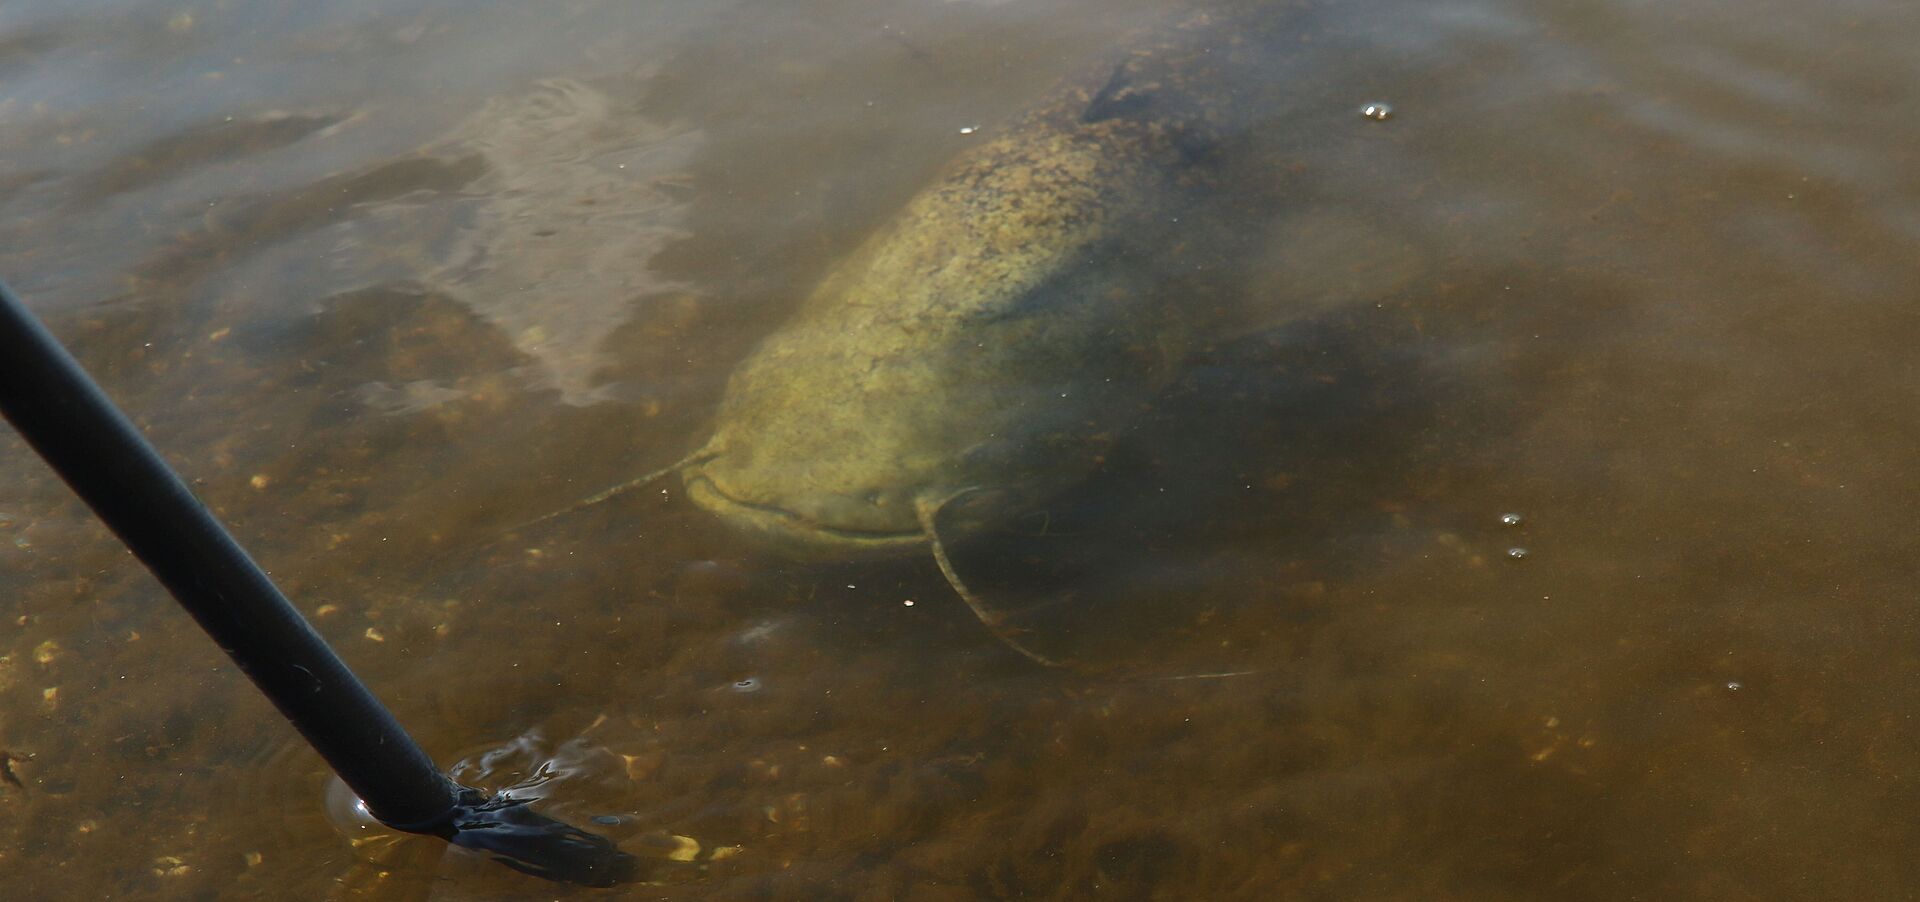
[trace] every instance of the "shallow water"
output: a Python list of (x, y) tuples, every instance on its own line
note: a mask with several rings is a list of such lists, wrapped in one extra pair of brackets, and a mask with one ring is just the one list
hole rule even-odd
[[(994, 640), (923, 559), (797, 565), (757, 547), (685, 502), (674, 480), (535, 527), (516, 527), (695, 447), (731, 368), (822, 274), (956, 154), (1066, 78), (1097, 70), (1179, 3), (1157, 0), (661, 2), (649, 4), (10, 3), (0, 27), (0, 273), (43, 314), (437, 759), (488, 787), (533, 782), (549, 809), (645, 850), (670, 833), (699, 842), (702, 862), (660, 866), (632, 898), (1880, 899), (1912, 894), (1920, 749), (1915, 477), (1920, 209), (1920, 10), (1902, 2), (1378, 0), (1298, 11), (1298, 47), (1273, 72), (1283, 97), (1230, 166), (1247, 190), (1206, 212), (1248, 241), (1232, 312), (1089, 482), (959, 553), (961, 570), (1076, 669), (1040, 669)], [(326, 819), (326, 771), (105, 532), (10, 435), (0, 467), (0, 742), (23, 786), (0, 785), (0, 863), (10, 898), (542, 899), (576, 894), (415, 841), (347, 841)]]

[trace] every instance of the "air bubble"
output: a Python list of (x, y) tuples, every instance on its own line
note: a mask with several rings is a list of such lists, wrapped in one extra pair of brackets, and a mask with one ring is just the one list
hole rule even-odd
[(372, 815), (367, 805), (337, 775), (328, 779), (323, 795), (323, 808), (328, 819), (341, 835), (351, 840), (383, 833), (394, 832)]
[(1395, 114), (1391, 105), (1383, 102), (1373, 102), (1364, 105), (1360, 111), (1365, 118), (1379, 122), (1387, 121)]
[(753, 693), (759, 691), (762, 687), (762, 683), (758, 678), (752, 677), (747, 677), (736, 681), (730, 685), (730, 689), (735, 692), (742, 693)]
[(1518, 546), (1507, 549), (1506, 554), (1510, 559), (1519, 560), (1526, 558), (1530, 553), (1528, 549)]
[(1525, 521), (1521, 514), (1514, 512), (1510, 512), (1500, 515), (1499, 519), (1502, 524), (1509, 526), (1519, 526)]

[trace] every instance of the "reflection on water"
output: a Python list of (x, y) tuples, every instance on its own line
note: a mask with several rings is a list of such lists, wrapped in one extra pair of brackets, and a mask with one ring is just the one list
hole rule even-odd
[[(686, 236), (680, 228), (685, 206), (667, 193), (700, 143), (699, 132), (665, 130), (632, 110), (618, 117), (613, 97), (579, 81), (547, 78), (524, 93), (494, 98), (422, 154), (435, 159), (475, 159), (482, 174), (456, 192), (442, 192), (369, 207), (363, 220), (328, 228), (337, 236), (327, 258), (340, 287), (412, 281), (459, 301), (492, 322), (524, 353), (534, 358), (570, 404), (592, 400), (599, 344), (639, 306), (683, 286), (653, 274), (648, 264), (670, 242)], [(283, 271), (286, 262), (269, 257), (254, 264), (269, 272)], [(311, 255), (309, 247), (288, 247), (288, 256)]]
[[(956, 553), (970, 584), (1077, 669), (1034, 667), (983, 631), (928, 559), (793, 564), (723, 527), (666, 482), (534, 527), (515, 527), (682, 455), (704, 439), (728, 373), (822, 276), (960, 153), (1067, 79), (1099, 71), (1182, 0), (925, 0), (619, 4), (195, 4), (165, 9), (102, 1), (13, 4), (0, 17), (0, 272), (26, 294), (437, 758), (490, 785), (530, 784), (548, 809), (664, 861), (649, 896), (792, 898), (1896, 898), (1914, 884), (1911, 776), (1920, 769), (1914, 599), (1914, 252), (1920, 226), (1913, 124), (1920, 14), (1891, 0), (1270, 3), (1292, 23), (1257, 125), (1205, 165), (1240, 189), (1201, 204), (1188, 237), (1232, 235), (1233, 288), (1194, 276), (1198, 345), (1089, 477)], [(0, 472), (0, 580), (11, 603), (0, 638), (0, 741), (22, 786), (0, 784), (0, 865), (19, 898), (552, 898), (556, 888), (419, 844), (348, 843), (327, 819), (324, 769), (12, 438)]]

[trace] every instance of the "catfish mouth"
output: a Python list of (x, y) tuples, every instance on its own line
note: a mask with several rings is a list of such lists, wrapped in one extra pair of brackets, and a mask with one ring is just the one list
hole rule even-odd
[(729, 494), (711, 477), (695, 470), (684, 475), (685, 488), (691, 500), (728, 521), (751, 528), (755, 532), (772, 537), (790, 546), (816, 552), (843, 553), (850, 551), (875, 552), (927, 545), (928, 535), (921, 529), (898, 531), (870, 530), (833, 525), (780, 506), (744, 500)]

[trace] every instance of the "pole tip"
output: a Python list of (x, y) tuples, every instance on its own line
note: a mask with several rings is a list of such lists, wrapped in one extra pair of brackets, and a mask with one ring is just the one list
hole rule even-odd
[(639, 859), (618, 849), (611, 840), (534, 812), (525, 800), (504, 795), (490, 796), (472, 788), (460, 787), (458, 805), (450, 813), (441, 834), (452, 844), (478, 851), (511, 868), (549, 880), (595, 887), (609, 887), (639, 879)]

